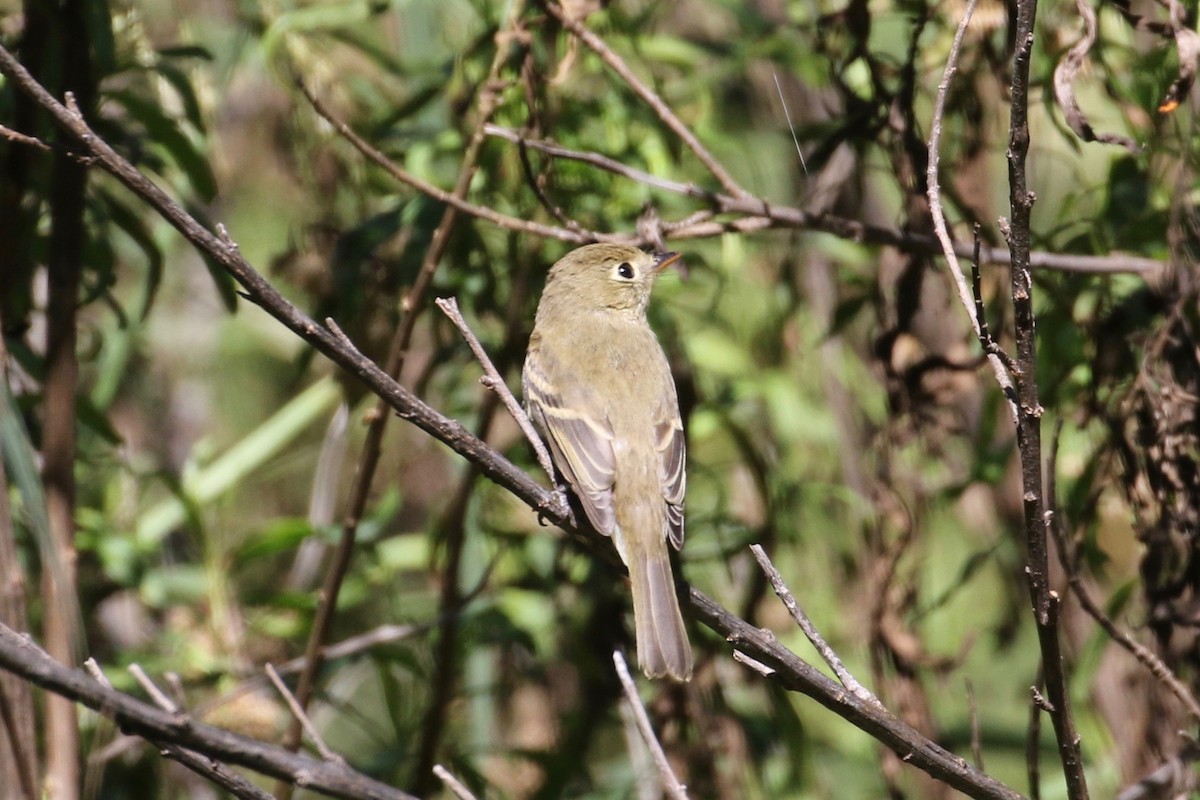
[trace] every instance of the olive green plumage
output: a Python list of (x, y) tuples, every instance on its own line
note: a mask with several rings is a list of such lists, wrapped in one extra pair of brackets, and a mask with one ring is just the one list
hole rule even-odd
[(692, 655), (675, 593), (667, 542), (680, 549), (684, 536), (685, 447), (674, 382), (666, 358), (645, 316), (651, 289), (661, 269), (678, 258), (674, 253), (649, 254), (628, 245), (594, 244), (573, 251), (552, 266), (538, 309), (523, 372), (524, 397), (530, 416), (548, 442), (556, 468), (575, 493), (594, 528), (611, 538), (630, 572), (639, 664), (647, 676), (688, 680), (692, 672)]

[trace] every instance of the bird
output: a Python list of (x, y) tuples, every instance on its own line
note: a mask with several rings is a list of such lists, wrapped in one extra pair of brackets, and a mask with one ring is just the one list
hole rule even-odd
[(524, 404), (533, 424), (547, 442), (555, 468), (575, 494), (589, 522), (601, 534), (610, 537), (630, 576), (638, 663), (647, 677), (689, 681), (693, 670), (693, 656), (676, 595), (668, 544), (679, 550), (684, 542), (685, 442), (674, 380), (664, 351), (649, 324), (646, 313), (654, 283), (663, 270), (681, 257), (675, 252), (647, 252), (630, 245), (599, 243), (574, 249), (551, 267), (540, 299), (522, 373)]

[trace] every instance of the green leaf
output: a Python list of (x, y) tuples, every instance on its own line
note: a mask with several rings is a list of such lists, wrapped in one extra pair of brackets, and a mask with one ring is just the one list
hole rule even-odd
[(234, 563), (240, 565), (264, 557), (277, 555), (295, 550), (305, 539), (315, 533), (306, 519), (297, 517), (275, 520), (262, 530), (250, 537), (234, 554)]
[(106, 218), (130, 239), (146, 259), (147, 271), (139, 317), (145, 319), (148, 314), (161, 282), (163, 270), (163, 255), (144, 219), (133, 209), (109, 191), (102, 189), (98, 193), (98, 204)]
[(205, 202), (210, 202), (216, 196), (216, 182), (209, 163), (189, 137), (181, 130), (176, 120), (166, 115), (159, 106), (131, 90), (119, 90), (107, 94), (108, 99), (118, 102), (129, 113), (130, 117), (143, 126), (147, 140), (169, 157), (184, 174), (198, 196)]

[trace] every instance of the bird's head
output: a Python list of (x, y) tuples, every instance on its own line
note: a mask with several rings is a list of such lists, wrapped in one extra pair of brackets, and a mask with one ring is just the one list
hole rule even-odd
[(630, 245), (600, 243), (581, 247), (567, 254), (551, 268), (546, 287), (546, 294), (556, 296), (566, 307), (626, 310), (639, 314), (644, 314), (655, 279), (665, 268), (679, 259), (680, 254), (672, 252), (648, 253)]

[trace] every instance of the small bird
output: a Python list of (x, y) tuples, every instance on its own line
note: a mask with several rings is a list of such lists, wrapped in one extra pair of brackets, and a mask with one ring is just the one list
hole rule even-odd
[(528, 414), (549, 445), (555, 467), (570, 486), (595, 530), (611, 538), (629, 572), (632, 589), (638, 662), (648, 677), (668, 676), (684, 682), (692, 675), (693, 659), (675, 591), (667, 542), (679, 550), (684, 540), (685, 445), (675, 386), (664, 352), (647, 321), (646, 312), (653, 284), (661, 271), (681, 257), (671, 252), (652, 254), (627, 245), (593, 244), (572, 251), (552, 266), (538, 308), (523, 370), (523, 391)]

